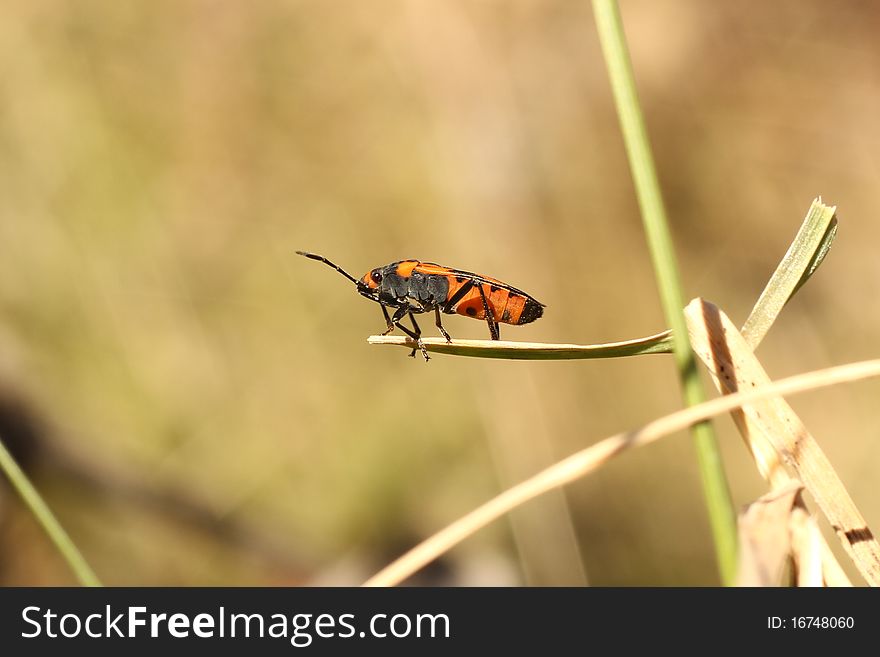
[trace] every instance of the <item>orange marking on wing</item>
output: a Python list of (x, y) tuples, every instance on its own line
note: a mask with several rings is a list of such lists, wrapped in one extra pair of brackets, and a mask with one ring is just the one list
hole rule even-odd
[(478, 292), (474, 291), (468, 293), (462, 301), (456, 306), (455, 311), (458, 314), (477, 319), (485, 319), (485, 315), (482, 300), (479, 296)]
[(452, 298), (455, 294), (462, 286), (466, 284), (467, 280), (457, 280), (455, 276), (448, 275), (446, 276), (448, 284), (447, 300)]
[(415, 268), (421, 273), (432, 275), (450, 275), (451, 271), (449, 268), (433, 263), (418, 262)]
[(435, 263), (421, 262), (417, 265), (417, 270), (426, 274), (434, 274), (445, 275), (463, 279), (472, 279), (474, 278), (495, 284), (497, 286), (510, 288), (511, 286), (497, 279), (483, 275), (447, 267)]
[(508, 290), (502, 287), (497, 287), (493, 292), (490, 285), (485, 285), (484, 289), (487, 295), (487, 299), (493, 311), (495, 321), (498, 322), (508, 323), (503, 318), (507, 307), (509, 303), (510, 293)]
[[(511, 323), (503, 319), (510, 294), (508, 290), (498, 287), (493, 291), (491, 285), (487, 283), (482, 285), (488, 306), (493, 318), (496, 322)], [(455, 313), (477, 319), (485, 320), (485, 312), (482, 298), (478, 288), (474, 286), (457, 305), (455, 309)]]
[(420, 265), (419, 261), (413, 260), (403, 261), (398, 264), (396, 271), (398, 275), (404, 278), (409, 278), (412, 272), (416, 267)]
[(508, 299), (505, 311), (508, 317), (505, 323), (513, 324), (514, 325), (518, 324), (526, 302), (526, 298), (519, 295), (511, 295)]

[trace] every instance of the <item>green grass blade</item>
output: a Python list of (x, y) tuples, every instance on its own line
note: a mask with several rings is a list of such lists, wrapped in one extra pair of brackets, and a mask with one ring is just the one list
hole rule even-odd
[[(599, 359), (672, 352), (672, 340), (669, 330), (665, 332), (643, 338), (620, 342), (586, 345), (480, 340), (455, 340), (449, 343), (440, 338), (423, 338), (422, 342), (429, 352), (449, 355), (514, 360), (558, 360)], [(373, 335), (368, 338), (369, 344), (376, 344), (400, 346), (409, 349), (417, 348), (417, 343), (409, 337)]]
[(0, 466), (37, 521), (43, 528), (69, 566), (80, 583), (84, 586), (101, 586), (100, 581), (69, 536), (4, 445), (0, 435)]
[[(704, 401), (705, 395), (699, 378), (693, 353), (688, 340), (683, 310), (684, 305), (677, 265), (663, 202), (645, 125), (638, 99), (635, 82), (618, 7), (615, 0), (593, 0), (594, 14), (617, 108), (665, 316), (672, 331), (674, 354), (680, 377), (685, 403), (690, 407)], [(737, 553), (736, 517), (713, 429), (707, 422), (692, 427), (706, 502), (722, 581), (731, 585), (735, 580)]]
[(814, 273), (825, 257), (836, 235), (837, 228), (836, 207), (824, 205), (818, 197), (813, 202), (799, 231), (756, 303), (741, 331), (750, 347), (756, 348), (764, 337), (786, 303)]

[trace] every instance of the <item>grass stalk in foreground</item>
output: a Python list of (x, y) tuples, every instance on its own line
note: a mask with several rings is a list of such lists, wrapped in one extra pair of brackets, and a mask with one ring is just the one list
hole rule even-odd
[[(762, 476), (775, 488), (796, 481), (805, 487), (836, 533), (861, 574), (869, 584), (880, 587), (880, 546), (830, 462), (813, 436), (785, 399), (778, 398), (744, 405), (731, 414), (750, 451)], [(720, 392), (726, 394), (769, 384), (771, 379), (753, 352), (752, 347), (723, 312), (711, 303), (697, 298), (686, 308), (691, 340), (696, 353), (704, 362)]]
[(24, 473), (20, 468), (4, 445), (0, 435), (0, 467), (6, 474), (10, 481), (37, 521), (43, 528), (71, 569), (82, 586), (101, 586), (101, 583), (72, 540)]
[[(618, 6), (615, 0), (593, 0), (594, 14), (616, 104), (666, 320), (672, 332), (674, 356), (680, 377), (685, 404), (692, 407), (706, 400), (699, 377), (693, 352), (689, 343), (683, 311), (684, 303), (678, 270), (658, 179), (640, 106)], [(716, 548), (716, 554), (722, 582), (730, 586), (735, 581), (737, 562), (736, 514), (733, 506), (714, 431), (708, 422), (692, 426), (708, 513)]]
[(504, 491), (433, 535), (384, 568), (364, 583), (365, 586), (393, 586), (402, 582), (438, 556), (444, 553), (478, 530), (529, 500), (579, 479), (625, 451), (651, 443), (703, 420), (725, 413), (751, 402), (813, 390), (849, 382), (880, 376), (880, 358), (803, 373), (713, 399), (697, 406), (690, 407), (652, 421), (636, 429), (614, 435), (591, 445), (548, 467), (522, 482)]

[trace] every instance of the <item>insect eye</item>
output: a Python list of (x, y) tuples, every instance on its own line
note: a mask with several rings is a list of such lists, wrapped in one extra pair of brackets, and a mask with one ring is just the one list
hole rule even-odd
[(371, 274), (371, 278), (373, 282), (377, 283), (377, 284), (381, 282), (382, 278), (382, 274), (378, 271), (373, 271)]

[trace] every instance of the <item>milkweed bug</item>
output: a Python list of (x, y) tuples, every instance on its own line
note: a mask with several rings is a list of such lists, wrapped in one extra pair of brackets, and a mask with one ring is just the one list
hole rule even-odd
[[(359, 280), (323, 256), (297, 250), (299, 255), (324, 263), (333, 268), (355, 284), (359, 294), (380, 304), (387, 327), (382, 335), (386, 335), (398, 327), (416, 342), (426, 361), (430, 359), (421, 339), (421, 331), (413, 315), (433, 311), (437, 327), (448, 343), (452, 339), (442, 325), (440, 313), (457, 314), (487, 321), (492, 341), (500, 339), (499, 323), (518, 325), (529, 323), (541, 317), (545, 306), (526, 293), (496, 279), (431, 263), (414, 260), (403, 260), (370, 270)], [(401, 321), (408, 315), (412, 323), (413, 331), (402, 325)], [(391, 317), (388, 312), (388, 307), (396, 309)], [(415, 357), (415, 347), (409, 356)]]

